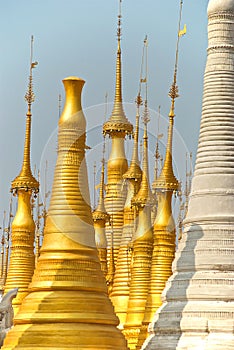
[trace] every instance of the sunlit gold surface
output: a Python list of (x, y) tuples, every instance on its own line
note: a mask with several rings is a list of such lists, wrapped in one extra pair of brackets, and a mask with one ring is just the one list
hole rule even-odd
[(38, 349), (56, 350), (61, 349), (93, 349), (111, 350), (127, 349), (124, 337), (117, 328), (118, 320), (114, 314), (113, 307), (107, 296), (107, 290), (104, 277), (100, 267), (95, 241), (91, 210), (89, 203), (89, 195), (86, 164), (85, 159), (85, 131), (86, 123), (81, 108), (80, 96), (84, 81), (73, 76), (63, 80), (66, 93), (66, 101), (64, 109), (59, 121), (58, 142), (58, 154), (54, 177), (51, 201), (48, 213), (41, 252), (30, 287), (30, 292), (23, 302), (15, 320), (15, 325), (5, 339), (3, 349)]
[(131, 261), (131, 252), (130, 245), (135, 228), (135, 222), (134, 209), (132, 206), (131, 201), (138, 191), (141, 182), (142, 172), (139, 164), (138, 149), (139, 121), (139, 113), (136, 114), (136, 124), (134, 136), (134, 144), (131, 163), (127, 171), (122, 177), (126, 180), (127, 188), (127, 196), (124, 209), (124, 223), (120, 246), (116, 266), (113, 287), (110, 296), (115, 309), (115, 312), (120, 319), (120, 323), (119, 327), (122, 329), (126, 319), (129, 295), (129, 290), (131, 275), (130, 267)]
[[(31, 59), (29, 80), (28, 89), (25, 97), (28, 104), (28, 110), (26, 116), (26, 126), (24, 147), (23, 164), (19, 175), (12, 182), (11, 191), (16, 195), (18, 195), (18, 202), (17, 211), (14, 219), (12, 225), (11, 252), (9, 266), (6, 277), (6, 284), (4, 289), (4, 293), (8, 293), (11, 289), (18, 288), (17, 297), (13, 299), (13, 303), (14, 313), (16, 314), (23, 299), (28, 293), (27, 289), (32, 277), (35, 265), (34, 250), (35, 225), (32, 217), (31, 200), (32, 193), (37, 193), (39, 189), (39, 183), (33, 176), (31, 171), (30, 160), (31, 132), (31, 119), (32, 115), (31, 110), (31, 106), (34, 99), (34, 95), (32, 87), (32, 70), (33, 66), (32, 59), (32, 45), (31, 47)], [(33, 42), (33, 38), (32, 36), (31, 46)]]
[(139, 191), (132, 200), (132, 204), (136, 207), (139, 213), (138, 218), (138, 223), (136, 231), (133, 236), (133, 247), (132, 260), (131, 277), (127, 315), (123, 333), (127, 339), (129, 348), (132, 350), (136, 348), (142, 322), (144, 315), (146, 302), (150, 279), (150, 275), (153, 241), (153, 235), (151, 221), (151, 214), (152, 196), (149, 181), (148, 156), (148, 147), (147, 124), (145, 122), (144, 133), (142, 180)]
[(14, 310), (14, 313), (16, 313), (21, 302), (28, 292), (28, 286), (31, 280), (34, 269), (35, 260), (33, 251), (34, 247), (34, 239), (35, 225), (31, 213), (31, 205), (30, 201), (31, 197), (31, 190), (26, 191), (23, 189), (18, 190), (18, 206), (16, 214), (12, 224), (12, 236), (11, 249), (10, 262), (4, 292), (5, 294), (11, 290), (17, 287), (19, 288), (16, 299), (15, 297), (12, 302)]

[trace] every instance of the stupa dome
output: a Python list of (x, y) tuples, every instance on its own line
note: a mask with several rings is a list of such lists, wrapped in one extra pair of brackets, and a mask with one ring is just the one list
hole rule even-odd
[(210, 0), (208, 5), (208, 9), (207, 10), (209, 16), (211, 13), (223, 11), (234, 11), (234, 0)]

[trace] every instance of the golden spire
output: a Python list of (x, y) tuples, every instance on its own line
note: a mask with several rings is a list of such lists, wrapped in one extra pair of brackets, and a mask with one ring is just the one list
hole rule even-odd
[(108, 222), (110, 217), (109, 216), (105, 208), (104, 199), (104, 189), (105, 183), (104, 185), (105, 177), (105, 138), (104, 136), (103, 145), (103, 151), (102, 164), (101, 175), (99, 195), (99, 199), (97, 207), (93, 212), (92, 214), (94, 223), (95, 235), (95, 239), (98, 251), (99, 259), (101, 264), (101, 268), (105, 276), (106, 276), (107, 272), (107, 242), (106, 238), (105, 229), (106, 222)]
[(16, 298), (12, 302), (15, 314), (23, 299), (28, 293), (28, 286), (31, 280), (35, 266), (34, 247), (35, 225), (32, 215), (31, 198), (32, 194), (36, 194), (39, 190), (39, 184), (32, 174), (30, 163), (30, 150), (31, 128), (31, 106), (34, 100), (33, 86), (32, 81), (32, 70), (37, 64), (37, 62), (33, 62), (33, 35), (31, 38), (30, 69), (28, 89), (25, 96), (28, 106), (28, 110), (26, 116), (26, 127), (24, 149), (23, 163), (20, 174), (15, 179), (12, 183), (11, 190), (13, 194), (18, 196), (18, 204), (16, 214), (12, 224), (12, 233), (11, 252), (8, 272), (6, 278), (6, 282), (4, 292), (5, 294), (13, 288), (19, 288)]
[(122, 0), (119, 0), (119, 12), (118, 16), (117, 37), (117, 48), (116, 71), (116, 77), (115, 94), (115, 98), (112, 113), (108, 121), (104, 123), (103, 129), (104, 135), (107, 134), (111, 135), (113, 133), (119, 133), (128, 135), (132, 134), (133, 127), (126, 117), (124, 111), (122, 101), (122, 81), (121, 58), (121, 17), (122, 19), (121, 10), (121, 6)]
[(133, 180), (139, 182), (141, 181), (142, 173), (140, 166), (138, 151), (139, 133), (139, 123), (140, 111), (140, 107), (142, 104), (142, 100), (141, 96), (139, 91), (139, 93), (136, 99), (137, 110), (136, 115), (135, 129), (134, 138), (134, 143), (132, 157), (130, 165), (127, 171), (123, 176), (124, 179), (129, 179), (127, 180), (135, 179)]
[(12, 183), (11, 189), (13, 192), (18, 190), (22, 188), (26, 189), (30, 189), (36, 193), (38, 192), (39, 188), (39, 184), (37, 180), (33, 176), (31, 171), (30, 160), (30, 154), (31, 132), (31, 117), (32, 115), (31, 110), (31, 106), (34, 101), (35, 97), (33, 90), (33, 82), (32, 71), (38, 63), (33, 61), (33, 35), (31, 38), (31, 43), (30, 66), (30, 71), (29, 78), (28, 89), (25, 95), (25, 99), (27, 102), (28, 106), (26, 126), (23, 162), (21, 171), (19, 175), (15, 179)]
[(147, 73), (147, 69), (148, 64), (147, 59), (147, 55), (148, 41), (146, 36), (144, 43), (142, 59), (142, 67), (144, 64), (144, 58), (145, 60), (145, 76), (146, 77), (142, 78), (143, 69), (142, 69), (140, 82), (145, 84), (145, 96), (143, 116), (144, 129), (143, 142), (143, 150), (142, 173), (142, 179), (139, 191), (138, 192), (133, 199), (132, 202), (135, 205), (144, 207), (147, 201), (152, 200), (152, 194), (150, 188), (149, 179), (148, 156), (148, 142), (147, 125), (150, 120), (148, 106), (148, 85), (147, 80), (148, 78)]
[(116, 75), (115, 98), (113, 110), (111, 116), (103, 125), (103, 133), (104, 135), (108, 134), (111, 138), (111, 150), (107, 164), (107, 178), (105, 202), (106, 209), (112, 220), (112, 227), (109, 225), (106, 226), (106, 234), (108, 245), (108, 266), (109, 264), (109, 260), (112, 235), (113, 233), (113, 239), (114, 245), (112, 246), (114, 259), (115, 263), (116, 263), (123, 230), (124, 216), (124, 207), (126, 199), (126, 186), (124, 186), (123, 175), (128, 170), (128, 164), (125, 153), (125, 136), (131, 134), (133, 127), (126, 117), (124, 113), (122, 101), (122, 89), (121, 85), (122, 81), (121, 74), (121, 49), (120, 45), (121, 33), (121, 0), (119, 0), (119, 10), (117, 35), (118, 43), (116, 67)]
[(168, 138), (165, 158), (163, 167), (161, 173), (159, 177), (155, 183), (155, 187), (159, 189), (163, 189), (167, 190), (170, 189), (176, 191), (178, 190), (179, 183), (175, 176), (173, 171), (172, 158), (172, 149), (173, 129), (175, 113), (175, 99), (179, 97), (178, 91), (177, 80), (178, 63), (179, 45), (180, 37), (186, 33), (180, 30), (181, 26), (183, 0), (180, 0), (180, 11), (179, 18), (178, 31), (176, 47), (176, 55), (175, 60), (174, 75), (173, 82), (170, 89), (169, 94), (170, 99), (171, 97), (171, 106), (169, 114), (169, 121)]
[(159, 141), (163, 136), (163, 134), (159, 134), (160, 128), (161, 111), (161, 107), (159, 104), (158, 111), (158, 119), (157, 136), (156, 140), (155, 157), (155, 163), (154, 176), (154, 180), (152, 184), (152, 187), (155, 193), (155, 189), (157, 178), (158, 180), (159, 165), (160, 159), (161, 157), (159, 151)]
[(112, 302), (114, 306), (116, 315), (119, 317), (120, 323), (119, 328), (122, 329), (126, 319), (129, 294), (130, 278), (131, 249), (129, 249), (135, 229), (135, 222), (134, 209), (131, 204), (132, 199), (136, 194), (138, 192), (141, 181), (142, 173), (139, 163), (138, 150), (139, 126), (140, 107), (142, 104), (142, 99), (140, 94), (141, 82), (136, 100), (137, 109), (136, 116), (136, 122), (134, 138), (134, 144), (131, 163), (127, 171), (122, 175), (127, 187), (127, 194), (124, 207), (123, 220), (123, 230), (118, 254), (115, 271), (113, 286), (110, 296)]
[(154, 224), (154, 236), (153, 251), (151, 263), (151, 270), (149, 288), (146, 305), (144, 318), (142, 322), (141, 332), (140, 332), (136, 349), (140, 350), (147, 336), (148, 325), (152, 320), (156, 311), (162, 305), (161, 295), (166, 283), (172, 272), (171, 268), (175, 253), (175, 245), (176, 235), (175, 224), (172, 212), (172, 207), (171, 203), (173, 193), (179, 189), (179, 183), (173, 172), (172, 159), (172, 148), (173, 126), (175, 114), (174, 109), (175, 100), (178, 96), (178, 88), (176, 84), (177, 77), (178, 55), (181, 19), (183, 0), (180, 4), (179, 27), (177, 39), (176, 54), (173, 83), (169, 95), (171, 98), (171, 107), (169, 115), (169, 122), (168, 137), (165, 160), (161, 173), (155, 184), (158, 204), (157, 213)]
[(122, 334), (117, 328), (118, 320), (114, 313), (113, 307), (107, 295), (107, 289), (105, 279), (101, 270), (96, 247), (91, 209), (87, 175), (87, 168), (85, 158), (86, 122), (81, 105), (81, 92), (85, 81), (76, 77), (70, 77), (63, 80), (66, 93), (66, 100), (63, 112), (59, 120), (58, 139), (58, 152), (51, 198), (46, 224), (43, 243), (40, 251), (40, 255), (29, 290), (30, 292), (24, 300), (19, 311), (14, 320), (14, 326), (6, 336), (2, 350), (8, 350), (17, 348), (24, 350), (28, 347), (32, 349), (45, 348), (69, 350), (74, 349), (82, 349), (93, 350), (98, 345), (99, 350), (114, 349), (120, 349), (127, 350), (126, 342)]

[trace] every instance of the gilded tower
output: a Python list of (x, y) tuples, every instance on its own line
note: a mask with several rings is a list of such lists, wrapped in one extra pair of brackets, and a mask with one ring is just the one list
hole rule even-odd
[(168, 96), (171, 98), (171, 106), (169, 114), (169, 120), (168, 135), (166, 151), (164, 162), (160, 175), (155, 182), (155, 187), (157, 198), (157, 212), (153, 228), (154, 234), (153, 252), (152, 257), (151, 272), (149, 289), (144, 317), (138, 342), (137, 349), (140, 349), (147, 335), (147, 329), (149, 324), (152, 320), (155, 312), (162, 304), (161, 295), (167, 280), (172, 273), (172, 264), (175, 255), (176, 239), (176, 232), (175, 223), (172, 212), (172, 195), (177, 192), (179, 188), (179, 183), (174, 174), (173, 167), (172, 156), (173, 130), (175, 114), (175, 100), (178, 96), (177, 78), (178, 56), (179, 42), (180, 36), (185, 32), (180, 30), (181, 22), (183, 0), (180, 5), (179, 27), (177, 40), (175, 65), (173, 82)]
[(233, 268), (234, 260), (233, 252), (234, 238), (234, 197), (233, 193), (234, 173), (234, 101), (234, 0), (210, 0), (208, 6), (208, 46), (206, 67), (204, 77), (203, 104), (199, 140), (195, 168), (187, 214), (184, 224), (184, 232), (178, 247), (173, 265), (173, 274), (168, 281), (162, 296), (164, 303), (155, 316), (150, 328), (151, 335), (147, 340), (143, 348), (149, 350), (191, 350), (195, 349), (234, 350), (234, 272)]
[(85, 158), (86, 122), (81, 105), (81, 92), (85, 81), (75, 77), (70, 77), (63, 80), (66, 94), (66, 100), (63, 112), (59, 120), (58, 139), (58, 153), (54, 177), (51, 199), (45, 226), (43, 243), (37, 265), (29, 289), (29, 293), (23, 301), (20, 309), (14, 320), (14, 326), (8, 333), (3, 346), (3, 350), (18, 349), (39, 349), (46, 348), (51, 350), (86, 349), (114, 350), (127, 349), (126, 342), (121, 332), (117, 329), (118, 319), (114, 313), (113, 307), (107, 295), (107, 290), (104, 276), (101, 269), (95, 242), (95, 237), (91, 210), (89, 202), (89, 194), (86, 163)]
[(124, 208), (124, 224), (120, 247), (119, 249), (114, 278), (113, 288), (110, 296), (115, 309), (115, 312), (120, 320), (120, 328), (122, 329), (126, 319), (128, 302), (131, 273), (130, 264), (131, 266), (131, 244), (134, 231), (136, 227), (135, 222), (134, 208), (131, 201), (138, 191), (141, 182), (142, 174), (139, 162), (138, 149), (139, 128), (140, 106), (142, 102), (141, 96), (139, 94), (136, 101), (137, 105), (136, 122), (135, 127), (133, 151), (130, 165), (127, 171), (123, 176), (123, 178), (126, 182), (127, 188), (127, 196)]
[(149, 120), (147, 105), (147, 100), (146, 100), (143, 120), (144, 122), (143, 149), (142, 180), (140, 188), (137, 194), (132, 200), (132, 205), (135, 207), (138, 214), (138, 221), (137, 228), (133, 236), (132, 243), (133, 247), (130, 289), (126, 321), (124, 327), (124, 334), (128, 342), (128, 345), (131, 350), (135, 350), (137, 344), (142, 322), (144, 315), (150, 279), (151, 262), (153, 245), (153, 233), (151, 221), (151, 209), (153, 201), (149, 180), (148, 153), (148, 145), (147, 124)]
[(120, 43), (121, 37), (121, 9), (120, 7), (118, 18), (118, 24), (117, 37), (118, 45), (117, 50), (116, 71), (116, 75), (115, 98), (112, 113), (108, 121), (103, 124), (103, 131), (104, 135), (109, 135), (112, 142), (110, 155), (107, 164), (107, 178), (105, 204), (106, 208), (112, 222), (112, 224), (106, 227), (106, 231), (108, 247), (111, 247), (113, 241), (113, 249), (114, 259), (116, 263), (123, 230), (124, 212), (124, 207), (126, 199), (126, 190), (124, 185), (123, 187), (123, 174), (128, 170), (128, 165), (126, 157), (124, 144), (126, 135), (131, 135), (132, 133), (133, 127), (126, 117), (124, 111), (122, 101), (122, 89), (121, 66), (121, 47)]
[(106, 277), (107, 273), (107, 243), (105, 231), (105, 227), (110, 218), (105, 208), (104, 199), (104, 193), (105, 165), (105, 141), (104, 139), (103, 148), (103, 153), (101, 173), (100, 186), (99, 195), (99, 199), (98, 204), (96, 208), (92, 213), (94, 225), (95, 235), (95, 240), (98, 251), (99, 258), (101, 265), (101, 269)]
[(12, 181), (11, 190), (18, 198), (17, 212), (12, 223), (12, 235), (10, 261), (4, 291), (5, 294), (12, 289), (18, 288), (18, 292), (17, 296), (13, 301), (14, 312), (17, 313), (18, 309), (24, 298), (28, 293), (28, 286), (31, 281), (35, 264), (34, 249), (35, 227), (34, 221), (32, 216), (31, 197), (39, 191), (39, 183), (32, 175), (30, 163), (31, 131), (31, 119), (32, 117), (31, 106), (34, 100), (34, 97), (32, 81), (32, 71), (37, 63), (32, 61), (33, 36), (31, 39), (31, 47), (30, 70), (28, 90), (25, 96), (28, 106), (28, 110), (26, 116), (26, 126), (23, 162), (20, 174)]

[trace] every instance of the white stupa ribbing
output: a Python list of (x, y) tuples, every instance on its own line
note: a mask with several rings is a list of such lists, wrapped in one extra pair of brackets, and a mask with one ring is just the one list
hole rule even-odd
[(209, 41), (207, 63), (204, 78), (203, 106), (198, 149), (194, 176), (187, 217), (184, 223), (185, 232), (178, 248), (173, 266), (173, 274), (168, 281), (162, 296), (164, 301), (163, 305), (158, 311), (150, 327), (151, 336), (147, 339), (142, 349), (153, 350), (234, 350), (234, 212), (234, 0), (210, 0), (208, 7), (208, 37)]

